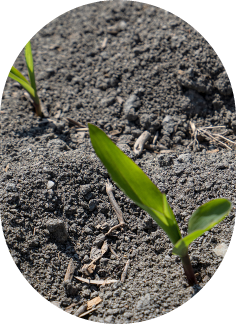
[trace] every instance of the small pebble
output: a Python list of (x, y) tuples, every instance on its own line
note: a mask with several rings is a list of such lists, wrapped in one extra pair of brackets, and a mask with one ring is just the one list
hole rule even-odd
[(50, 189), (56, 184), (52, 181), (48, 181), (47, 185), (47, 189)]
[(225, 243), (221, 243), (220, 245), (219, 243), (213, 251), (217, 256), (219, 256), (224, 257), (227, 251), (228, 247)]

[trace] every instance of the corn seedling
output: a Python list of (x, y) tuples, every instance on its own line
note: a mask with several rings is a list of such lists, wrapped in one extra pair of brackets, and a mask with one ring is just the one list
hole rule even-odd
[(43, 117), (40, 100), (37, 94), (36, 81), (35, 83), (34, 66), (31, 45), (30, 41), (26, 44), (25, 49), (25, 58), (28, 70), (29, 80), (29, 81), (21, 74), (19, 70), (18, 70), (13, 66), (9, 74), (9, 77), (18, 82), (29, 94), (33, 101), (33, 104), (35, 108), (36, 114), (41, 117)]
[(92, 124), (88, 124), (91, 142), (97, 155), (104, 165), (112, 179), (123, 192), (141, 208), (147, 212), (166, 233), (173, 245), (173, 254), (178, 255), (182, 262), (189, 285), (193, 285), (197, 283), (188, 254), (188, 248), (189, 244), (223, 220), (229, 213), (231, 209), (231, 202), (223, 198), (212, 200), (202, 205), (194, 212), (189, 220), (188, 227), (188, 235), (182, 237), (176, 220), (172, 210), (167, 201), (166, 195), (162, 193), (141, 169), (113, 143), (102, 130)]

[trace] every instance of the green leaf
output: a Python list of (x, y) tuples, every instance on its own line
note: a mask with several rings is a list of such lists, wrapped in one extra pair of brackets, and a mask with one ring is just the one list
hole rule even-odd
[(23, 76), (19, 70), (17, 70), (13, 65), (10, 72), (21, 79), (25, 82), (29, 84), (30, 85), (29, 81)]
[(178, 241), (175, 245), (173, 249), (173, 253), (181, 256), (185, 256), (187, 252), (189, 244), (193, 242), (196, 239), (219, 223), (224, 219), (226, 215), (228, 215), (232, 207), (230, 201), (221, 197), (220, 199), (215, 199), (210, 201), (206, 203), (201, 206), (194, 212), (189, 221), (188, 230), (188, 235)]
[(35, 92), (33, 88), (32, 88), (27, 80), (26, 81), (15, 74), (14, 75), (11, 71), (9, 74), (9, 77), (16, 81), (20, 83), (24, 89), (28, 92), (33, 99), (35, 99)]
[(167, 234), (174, 245), (181, 237), (179, 229), (173, 213), (166, 199), (166, 196), (160, 192), (160, 191), (141, 169), (128, 157), (108, 138), (104, 132), (97, 127), (91, 124), (88, 124), (92, 144), (96, 153), (108, 171), (113, 180), (122, 191), (140, 207), (149, 213), (157, 223)]
[(25, 58), (28, 70), (29, 77), (31, 86), (35, 90), (35, 94), (37, 95), (36, 82), (35, 83), (34, 66), (33, 58), (32, 54), (31, 45), (30, 41), (26, 44), (25, 49)]

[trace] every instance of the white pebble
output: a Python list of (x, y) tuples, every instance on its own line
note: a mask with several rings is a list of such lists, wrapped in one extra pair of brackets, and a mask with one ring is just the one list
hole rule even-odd
[(54, 185), (55, 183), (52, 181), (48, 181), (47, 185), (47, 189), (51, 189)]
[(224, 257), (227, 251), (228, 247), (225, 243), (221, 243), (220, 245), (219, 243), (213, 251), (217, 256), (221, 256)]

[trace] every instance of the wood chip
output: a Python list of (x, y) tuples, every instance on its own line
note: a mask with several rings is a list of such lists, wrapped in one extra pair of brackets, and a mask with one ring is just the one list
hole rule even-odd
[(93, 299), (87, 302), (87, 310), (88, 310), (94, 307), (95, 306), (97, 306), (101, 301), (102, 303), (102, 300), (99, 296), (94, 298)]
[(205, 152), (209, 154), (210, 153), (215, 153), (219, 152), (219, 149), (215, 149), (213, 150), (209, 150)]
[(82, 272), (83, 273), (88, 276), (92, 274), (94, 271), (96, 267), (97, 266), (93, 263), (88, 264), (90, 265), (85, 264), (82, 268), (81, 270)]
[(9, 168), (9, 164), (8, 163), (5, 169), (5, 172), (7, 172)]
[(68, 265), (66, 273), (64, 279), (64, 281), (70, 281), (72, 280), (75, 268), (73, 261), (73, 259), (71, 258)]
[(178, 74), (183, 75), (186, 73), (182, 70), (178, 70)]

